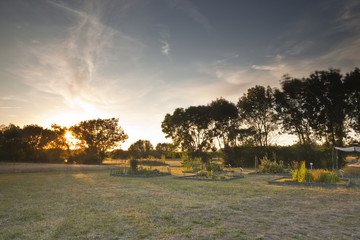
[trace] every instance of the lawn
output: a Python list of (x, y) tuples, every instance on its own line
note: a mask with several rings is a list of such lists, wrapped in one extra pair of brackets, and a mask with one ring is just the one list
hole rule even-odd
[(360, 179), (353, 179), (351, 189), (310, 188), (291, 186), (273, 186), (266, 183), (275, 176), (246, 175), (245, 178), (227, 182), (209, 182), (175, 179), (171, 176), (150, 178), (111, 177), (108, 170), (75, 172), (74, 171), (0, 174), (0, 239), (360, 239)]

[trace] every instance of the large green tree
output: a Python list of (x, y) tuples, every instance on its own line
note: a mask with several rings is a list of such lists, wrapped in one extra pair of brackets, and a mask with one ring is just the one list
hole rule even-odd
[(298, 138), (299, 144), (309, 144), (314, 141), (312, 138), (312, 133), (309, 121), (309, 113), (304, 106), (306, 104), (305, 91), (305, 83), (303, 79), (292, 78), (288, 75), (284, 75), (282, 79), (281, 84), (282, 90), (276, 89), (274, 93), (276, 105), (276, 110), (282, 125), (282, 131), (292, 134), (296, 134)]
[(129, 148), (128, 149), (130, 155), (135, 158), (148, 158), (152, 153), (154, 149), (154, 148), (150, 141), (148, 140), (139, 140), (132, 144), (131, 144)]
[(123, 131), (122, 127), (118, 125), (118, 118), (110, 118), (108, 119), (98, 119), (83, 121), (73, 126), (69, 129), (74, 137), (81, 141), (82, 146), (89, 152), (96, 154), (96, 161), (100, 164), (105, 156), (105, 152), (113, 148), (119, 147), (121, 143), (125, 141), (129, 136)]
[(230, 102), (223, 98), (219, 98), (209, 104), (210, 108), (211, 128), (213, 132), (213, 136), (217, 141), (219, 145), (219, 148), (227, 147), (236, 145), (236, 141), (238, 133), (239, 133), (238, 128), (239, 124), (238, 115), (238, 110), (235, 104)]
[(210, 113), (212, 109), (208, 106), (199, 105), (201, 106), (191, 106), (187, 109), (179, 108), (175, 109), (174, 114), (166, 114), (161, 126), (162, 127), (162, 131), (166, 134), (166, 138), (171, 138), (176, 147), (177, 146), (180, 147), (182, 151), (185, 151), (195, 156), (201, 157), (204, 162), (208, 162), (208, 157), (207, 152), (212, 148), (213, 144), (213, 133), (210, 127), (211, 122)]
[(277, 127), (276, 121), (277, 120), (274, 108), (274, 96), (273, 91), (269, 85), (267, 88), (258, 85), (254, 87), (247, 90), (249, 91), (239, 99), (237, 106), (239, 111), (239, 117), (247, 126), (252, 127), (255, 131), (254, 137), (256, 145), (261, 146), (269, 146), (270, 140), (270, 135)]
[(316, 71), (307, 78), (305, 80), (305, 89), (304, 93), (305, 101), (304, 107), (309, 114), (309, 122), (312, 128), (317, 134), (327, 142), (333, 145), (342, 146), (346, 135), (346, 130), (344, 126), (346, 115), (346, 110), (348, 107), (346, 100), (345, 90), (340, 72), (338, 69), (330, 69), (327, 71)]
[(355, 68), (355, 70), (350, 72), (346, 74), (344, 80), (344, 84), (346, 95), (346, 101), (348, 105), (347, 112), (351, 127), (353, 128), (355, 132), (360, 133), (360, 70), (359, 68)]

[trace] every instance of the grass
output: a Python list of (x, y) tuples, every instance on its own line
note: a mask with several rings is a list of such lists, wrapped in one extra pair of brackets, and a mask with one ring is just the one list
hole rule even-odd
[(351, 189), (304, 188), (291, 186), (273, 186), (266, 183), (275, 176), (265, 176), (247, 175), (242, 179), (226, 182), (183, 181), (170, 176), (151, 179), (114, 177), (109, 176), (109, 170), (80, 172), (53, 172), (0, 174), (0, 239), (355, 239), (360, 238), (358, 228), (360, 221), (358, 214), (360, 210), (360, 179), (354, 179)]

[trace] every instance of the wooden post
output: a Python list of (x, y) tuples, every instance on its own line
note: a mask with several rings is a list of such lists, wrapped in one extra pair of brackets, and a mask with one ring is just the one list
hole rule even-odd
[(335, 149), (335, 153), (336, 163), (336, 169), (338, 170), (339, 169), (338, 164), (338, 151), (339, 150)]
[(334, 171), (335, 165), (334, 161), (335, 162), (334, 156), (335, 154), (334, 155), (335, 148), (336, 147), (332, 146), (332, 168)]

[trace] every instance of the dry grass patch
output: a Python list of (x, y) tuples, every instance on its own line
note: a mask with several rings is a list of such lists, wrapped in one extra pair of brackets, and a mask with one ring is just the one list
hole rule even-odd
[(360, 180), (355, 179), (355, 184), (349, 189), (336, 189), (306, 188), (286, 186), (271, 186), (266, 183), (274, 176), (247, 176), (243, 179), (226, 182), (213, 182), (185, 181), (168, 177), (146, 179), (110, 177), (108, 171), (66, 172), (4, 174), (0, 175), (0, 239), (235, 239), (328, 239), (353, 239), (360, 238), (358, 231), (360, 220), (355, 213), (360, 212)]

